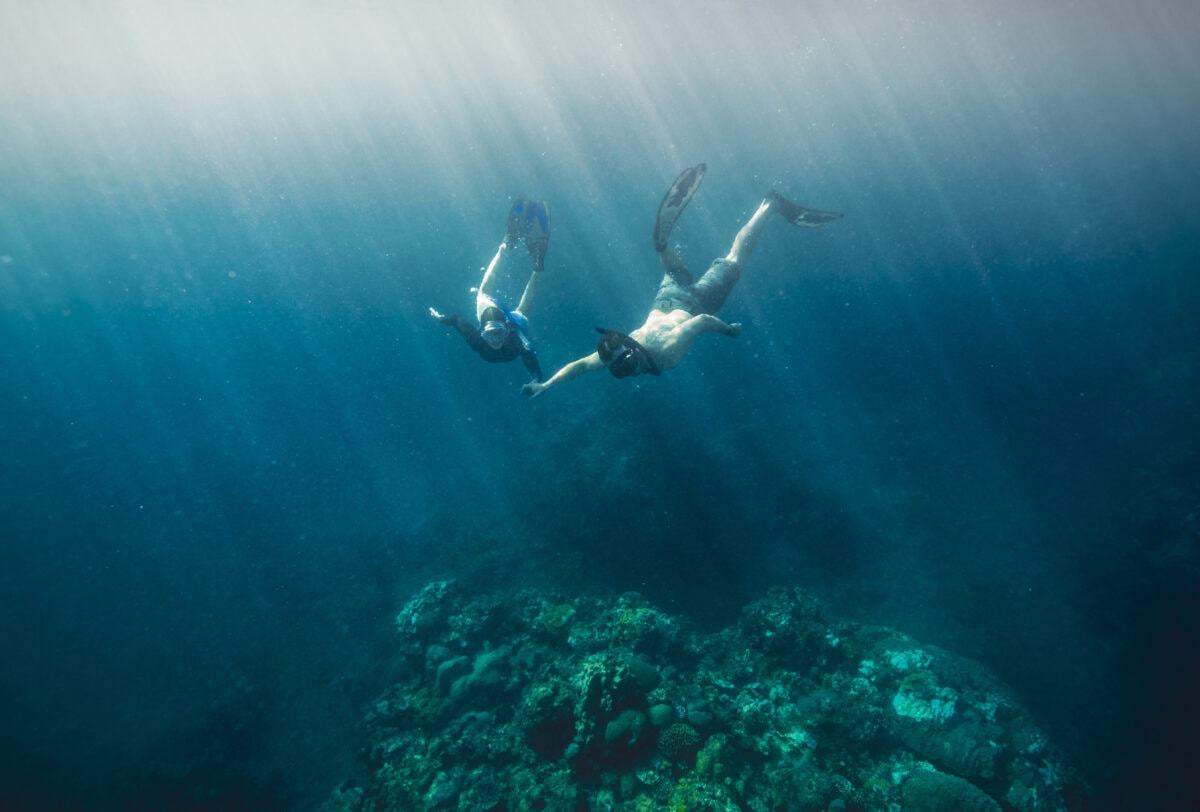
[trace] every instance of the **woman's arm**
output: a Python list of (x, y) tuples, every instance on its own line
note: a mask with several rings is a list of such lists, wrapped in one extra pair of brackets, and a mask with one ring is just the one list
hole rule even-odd
[(481, 346), (486, 346), (480, 337), (475, 324), (456, 314), (445, 316), (430, 306), (429, 311), (432, 318), (444, 325), (451, 327), (461, 335), (473, 349), (477, 350)]

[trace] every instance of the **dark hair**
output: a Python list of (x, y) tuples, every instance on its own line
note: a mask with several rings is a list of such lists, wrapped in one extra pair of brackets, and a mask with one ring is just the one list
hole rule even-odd
[(597, 352), (601, 360), (606, 366), (619, 354), (627, 348), (623, 335), (615, 331), (605, 330), (601, 328), (595, 328), (602, 334), (597, 346)]

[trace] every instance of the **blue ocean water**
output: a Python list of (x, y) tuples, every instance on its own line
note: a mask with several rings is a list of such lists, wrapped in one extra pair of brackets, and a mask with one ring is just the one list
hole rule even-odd
[[(721, 624), (772, 584), (802, 585), (850, 617), (893, 626), (991, 665), (1092, 777), (1101, 808), (1176, 808), (1194, 793), (1200, 604), (1200, 439), (1197, 435), (1200, 198), (1198, 13), (1176, 4), (822, 3), (790, 10), (722, 2), (550, 10), (526, 3), (432, 5), (418, 11), (381, 3), (210, 6), (133, 4), (5, 8), (0, 63), (0, 593), (0, 719), (0, 802), (11, 808), (309, 808), (356, 768), (354, 724), (386, 680), (391, 621), (398, 603), (432, 577), (606, 592), (633, 590), (704, 623)], [(595, 325), (629, 330), (642, 322), (661, 273), (649, 239), (658, 200), (678, 171), (703, 160), (709, 174), (672, 237), (694, 269), (720, 254), (769, 188), (847, 217), (818, 231), (771, 224), (721, 316), (745, 324), (741, 338), (703, 337), (681, 367), (657, 379), (589, 375), (529, 402), (521, 364), (485, 365), (426, 310), (472, 314), (473, 288), (503, 235), (507, 207), (520, 195), (551, 201), (554, 227), (539, 297), (529, 315), (546, 372), (594, 349)], [(517, 259), (503, 269), (504, 294), (515, 301), (528, 271)]]

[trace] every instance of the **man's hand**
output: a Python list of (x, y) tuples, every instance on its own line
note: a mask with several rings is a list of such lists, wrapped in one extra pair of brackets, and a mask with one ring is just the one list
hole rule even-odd
[(734, 322), (729, 324), (729, 330), (728, 335), (731, 337), (739, 337), (742, 331), (742, 323)]
[(428, 310), (431, 317), (436, 320), (440, 322), (446, 317), (431, 306)]
[(544, 383), (536, 381), (530, 381), (522, 387), (521, 392), (531, 398), (535, 398), (547, 389), (548, 385)]

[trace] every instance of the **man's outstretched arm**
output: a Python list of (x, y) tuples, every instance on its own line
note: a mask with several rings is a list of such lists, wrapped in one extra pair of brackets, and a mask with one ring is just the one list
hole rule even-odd
[(544, 382), (532, 382), (525, 384), (522, 388), (522, 393), (531, 397), (537, 397), (550, 387), (563, 383), (584, 373), (605, 368), (597, 352), (590, 355), (576, 360), (566, 365), (556, 372), (551, 378)]
[(740, 323), (727, 323), (712, 314), (700, 314), (689, 319), (676, 328), (660, 355), (660, 363), (664, 369), (673, 368), (686, 355), (699, 335), (710, 332), (736, 337), (740, 335), (742, 326)]
[(698, 335), (705, 332), (715, 332), (732, 337), (740, 336), (742, 326), (739, 322), (727, 323), (713, 314), (701, 314), (688, 319), (678, 328), (681, 334), (689, 340), (693, 340)]

